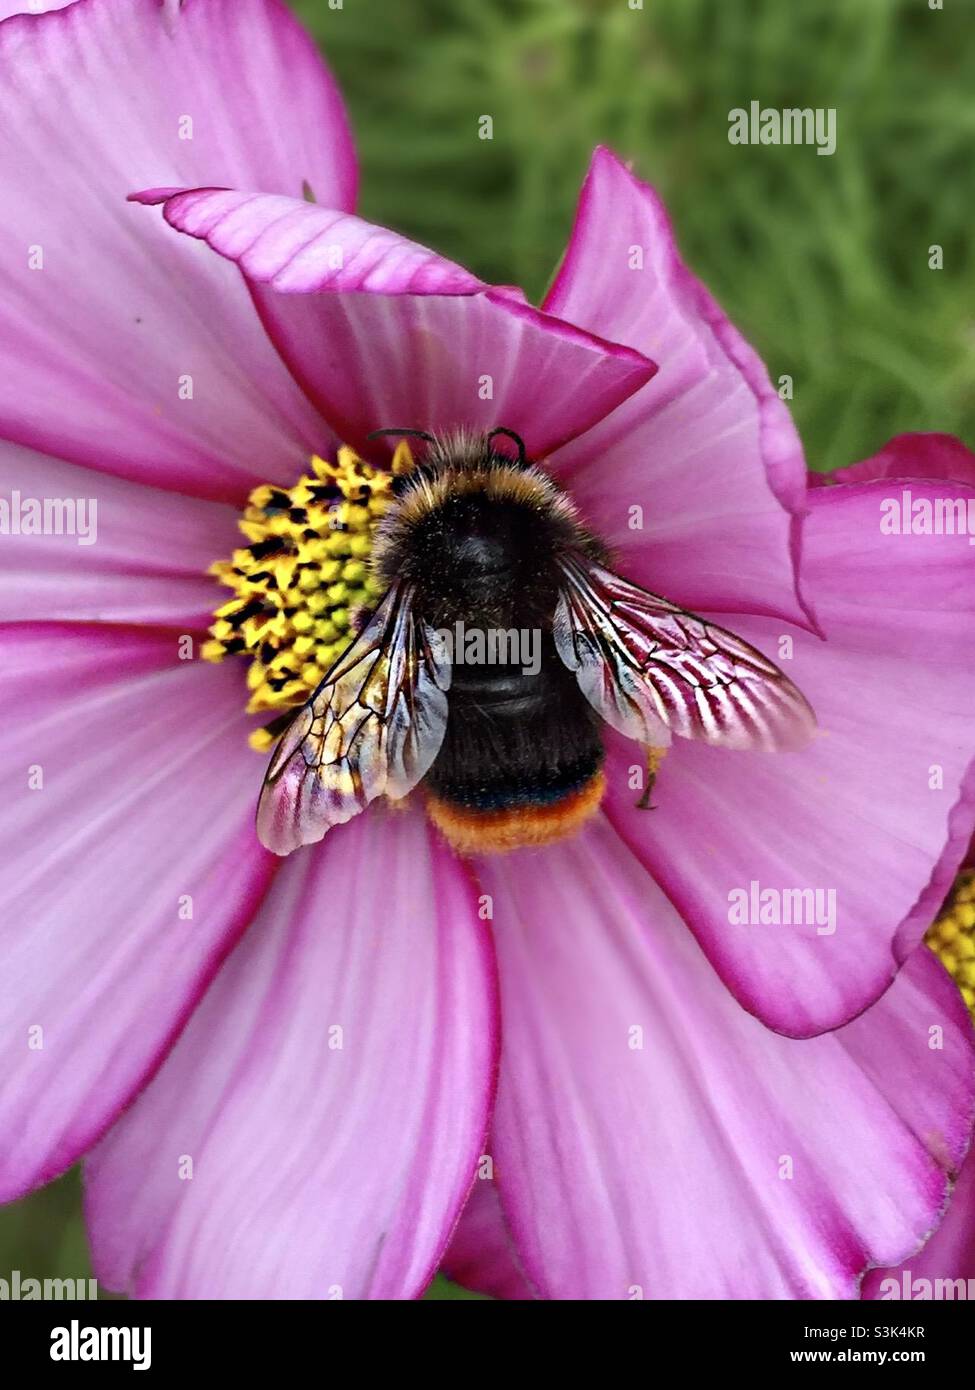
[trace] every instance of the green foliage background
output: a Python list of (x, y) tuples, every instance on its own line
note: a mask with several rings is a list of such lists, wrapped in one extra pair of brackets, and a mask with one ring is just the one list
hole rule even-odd
[[(551, 277), (569, 229), (577, 191), (594, 144), (609, 143), (662, 191), (670, 206), (685, 256), (764, 357), (774, 379), (787, 372), (794, 379), (794, 410), (811, 466), (826, 470), (868, 455), (897, 431), (934, 429), (953, 432), (975, 445), (975, 259), (972, 248), (975, 93), (975, 2), (944, 0), (940, 11), (924, 0), (644, 0), (640, 10), (633, 0), (342, 0), (293, 1), (294, 8), (319, 38), (347, 96), (363, 165), (362, 213), (425, 241), (494, 282), (522, 284), (536, 298)], [(82, 1276), (88, 1272), (75, 1174), (0, 1213), (0, 1277), (15, 1267), (36, 1276)], [(836, 107), (838, 144), (833, 157), (818, 157), (813, 148), (731, 146), (727, 112), (754, 99), (769, 107)], [(944, 247), (944, 270), (928, 269), (928, 247)], [(494, 140), (478, 139), (478, 117), (493, 116)], [(429, 1297), (465, 1296), (440, 1280)]]

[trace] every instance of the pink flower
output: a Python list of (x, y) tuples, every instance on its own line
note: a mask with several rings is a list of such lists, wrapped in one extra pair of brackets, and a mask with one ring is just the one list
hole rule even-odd
[[(275, 0), (82, 0), (0, 25), (6, 205), (0, 377), (1, 497), (97, 501), (97, 545), (63, 535), (2, 535), (4, 913), (0, 919), (0, 1192), (11, 1200), (86, 1155), (87, 1216), (101, 1282), (149, 1297), (415, 1297), (438, 1266), (511, 1297), (852, 1297), (867, 1266), (898, 1264), (935, 1226), (972, 1128), (971, 1029), (955, 986), (920, 942), (972, 835), (975, 551), (956, 535), (884, 534), (879, 524), (891, 477), (807, 490), (800, 442), (762, 364), (680, 260), (660, 199), (606, 150), (595, 154), (562, 270), (542, 309), (352, 215), (357, 173), (341, 102), (310, 41)], [(399, 812), (378, 805), (282, 863), (261, 850), (252, 827), (261, 764), (247, 746), (243, 666), (179, 659), (221, 602), (206, 567), (234, 549), (238, 514), (256, 485), (290, 486), (319, 455), (390, 425), (515, 429), (571, 495), (628, 578), (723, 623), (780, 661), (815, 706), (823, 735), (798, 754), (731, 753), (678, 740), (659, 772), (654, 816), (634, 810), (633, 745), (608, 735), (605, 806), (576, 840), (472, 864), (456, 859), (427, 823), (417, 797)], [(732, 922), (729, 902), (755, 891), (817, 888), (836, 909), (803, 926)], [(972, 487), (909, 468), (915, 497), (967, 500)]]

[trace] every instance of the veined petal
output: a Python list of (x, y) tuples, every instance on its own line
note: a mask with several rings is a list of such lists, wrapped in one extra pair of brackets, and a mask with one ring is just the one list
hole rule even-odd
[[(899, 1267), (872, 1270), (863, 1282), (863, 1297), (869, 1299), (924, 1297), (924, 1289), (915, 1287), (915, 1280), (928, 1280), (932, 1286), (926, 1297), (934, 1297), (933, 1288), (937, 1280), (946, 1291), (941, 1297), (971, 1297), (975, 1282), (975, 1149), (970, 1149), (939, 1225), (928, 1241)], [(955, 1280), (967, 1280), (964, 1292), (959, 1293)]]
[(798, 552), (797, 519), (805, 510), (805, 469), (801, 446), (788, 410), (773, 388), (763, 363), (680, 259), (671, 225), (660, 197), (606, 149), (596, 150), (586, 179), (566, 257), (543, 307), (548, 311), (644, 353), (660, 364), (658, 375), (595, 429), (552, 460), (553, 470), (568, 484), (587, 521), (614, 546), (622, 573), (692, 609), (772, 614), (805, 624), (807, 615), (797, 596), (794, 565)]
[(472, 1183), (493, 1096), (497, 1028), (493, 954), (467, 876), (432, 835), (417, 808), (385, 812), (377, 807), (288, 860), (259, 916), (215, 983), (165, 1066), (87, 1164), (87, 1211), (96, 1271), (104, 1285), (155, 1298), (410, 1298), (428, 1283)]
[(0, 435), (54, 456), (201, 496), (239, 503), (256, 482), (290, 480), (302, 458), (328, 438), (326, 427), (292, 380), (267, 339), (237, 272), (125, 201), (134, 187), (230, 184), (301, 196), (304, 181), (322, 202), (339, 209), (354, 205), (355, 161), (339, 95), (312, 42), (279, 0), (187, 0), (182, 6), (151, 0), (86, 0), (48, 14), (14, 16), (0, 27), (0, 116), (5, 134), (0, 162), (5, 207), (0, 247), (4, 273), (0, 305)]
[[(237, 512), (228, 506), (170, 493), (49, 458), (20, 447), (0, 442), (0, 515), (6, 506), (6, 530), (0, 538), (0, 621), (38, 621), (61, 620), (166, 626), (194, 632), (209, 625), (220, 592), (205, 571), (213, 559), (238, 545)], [(42, 520), (49, 511), (46, 533), (34, 533), (35, 515)]]
[(286, 295), (254, 285), (254, 296), (266, 328), (293, 372), (337, 434), (365, 454), (377, 454), (377, 445), (366, 440), (371, 429), (405, 426), (440, 432), (460, 427), (483, 431), (500, 424), (521, 434), (532, 457), (540, 459), (595, 424), (653, 376), (656, 365), (631, 349), (604, 341), (537, 310), (507, 291), (493, 290), (465, 297), (369, 294)]
[[(673, 746), (659, 773), (653, 814), (635, 810), (627, 769), (641, 760), (633, 746), (614, 741), (608, 777), (608, 813), (619, 832), (669, 895), (742, 1005), (779, 1031), (802, 1038), (841, 1025), (878, 999), (922, 937), (949, 888), (971, 836), (975, 810), (975, 729), (971, 693), (975, 682), (975, 551), (963, 536), (889, 535), (881, 530), (882, 506), (889, 484), (875, 483), (813, 490), (805, 537), (804, 578), (827, 636), (825, 641), (760, 618), (735, 619), (737, 632), (783, 665), (815, 709), (821, 731), (806, 750), (787, 754), (724, 753), (686, 742)], [(917, 482), (914, 491), (932, 501), (951, 486)], [(793, 914), (790, 924), (775, 909), (776, 901)], [(773, 894), (763, 915), (761, 893)]]
[(177, 659), (177, 635), (119, 629), (18, 624), (0, 629), (5, 707), (0, 725), (0, 858), (5, 866), (0, 931), (0, 1200), (10, 1200), (58, 1175), (96, 1141), (157, 1066), (233, 942), (246, 927), (270, 880), (273, 865), (254, 837), (255, 759), (246, 744), (239, 673)]
[(249, 279), (284, 293), (367, 290), (387, 294), (471, 294), (485, 288), (476, 277), (425, 247), (343, 211), (335, 211), (301, 199), (222, 188), (162, 189), (132, 193), (129, 200), (149, 206), (161, 204), (164, 218), (175, 229), (203, 241), (222, 256), (236, 263)]
[(884, 999), (848, 1028), (802, 1043), (780, 1037), (738, 1007), (665, 897), (602, 821), (574, 842), (481, 865), (482, 886), (492, 895), (505, 1024), (492, 1152), (503, 1209), (526, 1271), (542, 1297), (562, 1299), (741, 1299), (856, 1298), (863, 1269), (914, 1249), (935, 1224), (967, 1143), (975, 1104), (972, 1029), (957, 989), (929, 951), (916, 952)]
[(464, 269), (386, 230), (306, 203), (220, 189), (177, 190), (165, 187), (136, 195), (138, 201), (163, 204), (168, 222), (235, 261), (246, 276), (264, 325), (292, 372), (338, 435), (366, 455), (387, 452), (367, 439), (370, 431), (394, 425), (440, 432), (461, 427), (486, 430), (500, 423), (522, 434), (533, 457), (544, 456), (602, 419), (655, 374), (655, 364), (634, 350), (603, 340), (531, 307), (509, 289), (488, 290)]

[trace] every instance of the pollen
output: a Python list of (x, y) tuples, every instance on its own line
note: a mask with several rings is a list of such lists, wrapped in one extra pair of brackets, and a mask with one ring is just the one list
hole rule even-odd
[(975, 1019), (975, 870), (962, 872), (956, 881), (953, 889), (940, 914), (926, 934), (925, 940), (955, 980), (970, 1011)]
[(393, 501), (392, 486), (395, 476), (410, 470), (414, 463), (406, 442), (399, 443), (390, 470), (374, 468), (346, 446), (338, 448), (334, 463), (314, 455), (308, 472), (289, 488), (262, 484), (252, 492), (238, 525), (247, 542), (228, 559), (216, 561), (207, 571), (233, 595), (218, 607), (200, 655), (215, 663), (234, 655), (247, 658), (248, 713), (274, 715), (270, 722), (250, 735), (250, 745), (262, 753), (273, 745), (290, 711), (307, 700), (379, 603), (384, 585), (373, 573), (370, 565), (376, 528)]

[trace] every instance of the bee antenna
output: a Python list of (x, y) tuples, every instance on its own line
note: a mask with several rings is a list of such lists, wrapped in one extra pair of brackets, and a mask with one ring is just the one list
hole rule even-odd
[(365, 437), (370, 440), (383, 436), (406, 436), (419, 438), (430, 444), (436, 443), (434, 436), (428, 432), (413, 428), (384, 428), (373, 431)]
[(517, 444), (519, 452), (518, 462), (522, 466), (526, 465), (527, 461), (526, 452), (526, 447), (521, 436), (512, 430), (504, 427), (498, 427), (491, 430), (486, 437), (489, 444), (497, 435), (503, 435), (511, 439)]

